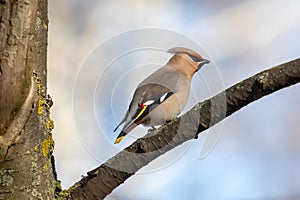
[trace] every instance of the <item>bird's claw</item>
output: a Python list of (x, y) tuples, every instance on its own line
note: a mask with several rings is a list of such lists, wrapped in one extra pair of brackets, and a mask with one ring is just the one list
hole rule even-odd
[(153, 126), (152, 125), (150, 129), (148, 129), (148, 133), (152, 133), (153, 131), (158, 130)]

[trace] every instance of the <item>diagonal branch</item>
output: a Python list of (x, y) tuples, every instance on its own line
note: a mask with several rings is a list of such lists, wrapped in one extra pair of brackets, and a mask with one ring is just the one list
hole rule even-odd
[(89, 172), (87, 177), (84, 177), (78, 184), (71, 193), (71, 199), (102, 199), (110, 193), (115, 188), (122, 183), (140, 169), (159, 156), (179, 145), (191, 139), (197, 138), (198, 134), (214, 125), (250, 103), (258, 99), (281, 89), (300, 82), (300, 58), (295, 60), (285, 63), (259, 73), (231, 87), (208, 100), (198, 103), (189, 111), (181, 117), (176, 119), (144, 137), (139, 139), (132, 144), (97, 168)]

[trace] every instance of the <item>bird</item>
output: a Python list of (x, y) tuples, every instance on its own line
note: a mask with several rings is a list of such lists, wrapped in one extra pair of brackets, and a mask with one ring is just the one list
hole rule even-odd
[(169, 122), (177, 117), (181, 112), (187, 103), (190, 92), (190, 87), (193, 75), (205, 64), (210, 64), (209, 60), (205, 59), (199, 54), (193, 50), (183, 47), (175, 47), (166, 51), (173, 55), (166, 64), (151, 74), (141, 82), (138, 85), (134, 93), (126, 113), (114, 130), (114, 133), (123, 123), (124, 125), (114, 143), (117, 144), (131, 131), (140, 124), (154, 128), (157, 126)]

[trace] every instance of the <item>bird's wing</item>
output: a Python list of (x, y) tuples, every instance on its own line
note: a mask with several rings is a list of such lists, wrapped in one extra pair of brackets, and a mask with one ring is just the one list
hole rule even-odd
[(133, 96), (129, 110), (130, 120), (137, 121), (149, 113), (153, 109), (168, 98), (177, 91), (177, 82), (180, 76), (177, 71), (166, 67), (163, 67), (154, 72), (139, 84)]
[(123, 130), (130, 126), (131, 123), (135, 123), (139, 121), (144, 117), (152, 110), (157, 106), (168, 98), (177, 91), (176, 85), (177, 81), (180, 76), (178, 72), (169, 68), (163, 67), (153, 73), (140, 83), (134, 93), (133, 98), (125, 115), (121, 121), (117, 126), (114, 131), (116, 131), (121, 124), (125, 123)]
[(135, 95), (141, 97), (138, 99), (133, 99), (132, 104), (133, 104), (132, 108), (129, 112), (131, 115), (131, 120), (135, 122), (139, 121), (141, 119), (157, 106), (163, 102), (173, 94), (174, 94), (174, 92), (168, 88), (162, 85), (153, 83), (148, 83), (150, 84), (143, 85), (139, 87), (136, 91), (136, 93), (141, 93), (141, 95)]
[[(115, 141), (115, 143), (119, 143), (133, 128), (140, 124), (144, 122), (144, 117), (152, 110), (167, 99), (174, 94), (171, 90), (161, 85), (155, 84), (149, 84), (147, 85), (143, 85), (136, 90), (134, 96), (133, 100), (131, 102), (128, 110), (122, 121), (120, 123), (115, 130), (123, 123), (125, 122), (125, 124), (123, 128)], [(145, 87), (147, 87), (148, 88), (146, 92), (145, 91)], [(137, 97), (141, 97), (138, 100)], [(150, 89), (150, 91), (148, 87), (152, 88)], [(134, 105), (136, 106), (131, 106)]]
[(176, 70), (166, 67), (162, 67), (153, 73), (140, 83), (134, 93), (132, 100), (126, 113), (124, 117), (115, 130), (122, 124), (125, 123), (123, 128), (114, 143), (119, 143), (133, 128), (142, 123), (146, 120), (146, 116), (156, 107), (177, 92), (178, 86), (177, 82), (180, 76)]

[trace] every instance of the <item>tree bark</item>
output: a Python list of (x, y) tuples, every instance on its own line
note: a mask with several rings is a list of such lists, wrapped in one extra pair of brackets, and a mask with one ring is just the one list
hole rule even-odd
[(97, 168), (89, 172), (87, 177), (85, 177), (78, 183), (74, 187), (76, 188), (71, 192), (72, 199), (81, 200), (86, 199), (90, 200), (97, 199), (102, 199), (113, 191), (112, 190), (121, 184), (141, 168), (156, 158), (186, 141), (197, 138), (198, 134), (214, 125), (250, 103), (258, 99), (281, 89), (300, 82), (300, 59), (288, 62), (264, 71), (257, 74), (231, 87), (208, 100), (197, 104), (189, 111), (181, 117), (176, 119), (144, 137), (139, 139), (132, 144)]
[(47, 32), (48, 23), (47, 12), (47, 1), (39, 0), (0, 0), (0, 114), (0, 199), (55, 199), (56, 179), (52, 156), (52, 152), (54, 143), (52, 139), (51, 132), (53, 126), (53, 122), (49, 117), (49, 109), (51, 105), (51, 99), (47, 98), (46, 80)]

